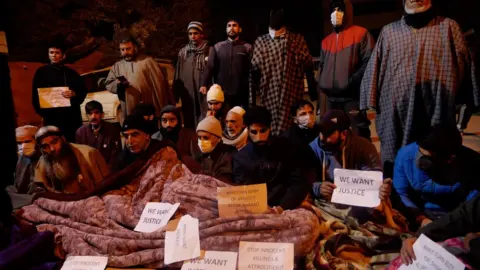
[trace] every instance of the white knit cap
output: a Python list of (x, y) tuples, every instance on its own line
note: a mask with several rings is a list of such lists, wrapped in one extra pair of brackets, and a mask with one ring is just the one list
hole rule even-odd
[(216, 84), (215, 84), (211, 86), (207, 93), (207, 102), (211, 101), (224, 102), (224, 94), (220, 85)]
[(243, 117), (244, 116), (246, 112), (243, 108), (239, 106), (236, 106), (232, 108), (229, 112), (232, 112), (237, 114)]
[(34, 138), (37, 131), (38, 131), (38, 127), (30, 125), (24, 125), (26, 126), (17, 127), (16, 130), (16, 137), (19, 138), (26, 137), (30, 137)]
[(202, 120), (198, 125), (196, 131), (202, 131), (210, 133), (220, 138), (222, 137), (222, 129), (220, 121), (215, 118), (215, 117), (212, 116), (208, 116)]

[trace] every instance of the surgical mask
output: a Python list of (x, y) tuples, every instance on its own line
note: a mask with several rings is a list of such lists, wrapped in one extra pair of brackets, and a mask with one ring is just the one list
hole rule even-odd
[(334, 27), (338, 27), (342, 25), (343, 23), (344, 12), (342, 11), (333, 11), (331, 15), (331, 22)]
[(312, 115), (306, 114), (308, 115), (305, 115), (297, 117), (298, 126), (303, 129), (308, 129), (312, 128), (314, 124), (314, 120)]
[(214, 147), (211, 140), (198, 140), (198, 145), (202, 153), (211, 153), (213, 151)]
[(35, 143), (31, 142), (27, 143), (24, 143), (20, 145), (18, 145), (18, 153), (21, 155), (28, 157), (30, 157), (34, 155), (36, 151), (35, 147)]

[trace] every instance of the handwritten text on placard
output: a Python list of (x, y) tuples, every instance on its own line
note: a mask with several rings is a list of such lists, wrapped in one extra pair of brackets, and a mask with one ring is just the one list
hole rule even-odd
[(180, 220), (175, 231), (171, 232), (166, 230), (165, 237), (165, 264), (169, 264), (199, 257), (200, 255), (199, 223), (199, 220), (188, 215), (184, 215)]
[(217, 196), (219, 212), (220, 217), (237, 216), (243, 214), (258, 214), (266, 212), (268, 208), (267, 201), (267, 191), (266, 184), (260, 184), (256, 185), (252, 185), (229, 187), (221, 187), (217, 188)]
[(168, 203), (150, 202), (146, 204), (139, 221), (137, 225), (134, 230), (141, 232), (153, 232), (160, 229), (166, 225), (170, 219), (174, 214), (178, 208), (180, 204), (178, 203), (172, 205)]
[(331, 202), (349, 205), (365, 207), (376, 207), (380, 205), (379, 190), (383, 182), (383, 176), (382, 172), (376, 171), (360, 171), (356, 170), (334, 169), (334, 182), (336, 186), (333, 193)]
[(107, 265), (108, 261), (108, 257), (96, 256), (69, 256), (65, 261), (61, 269), (62, 270), (104, 270)]
[(235, 270), (237, 263), (237, 254), (238, 253), (234, 252), (207, 251), (206, 250), (204, 258), (198, 259), (193, 259), (189, 261), (185, 261), (181, 269), (182, 270)]
[(294, 245), (290, 243), (274, 243), (252, 242), (245, 242), (241, 241), (239, 249), (239, 260), (238, 269), (241, 270), (262, 269), (277, 270), (291, 270), (294, 266)]

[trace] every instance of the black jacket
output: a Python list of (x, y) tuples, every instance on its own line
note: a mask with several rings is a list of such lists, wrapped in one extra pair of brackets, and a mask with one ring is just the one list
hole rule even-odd
[(233, 178), (235, 183), (245, 185), (267, 183), (268, 203), (270, 207), (280, 206), (284, 209), (293, 209), (299, 206), (311, 189), (311, 186), (305, 178), (294, 152), (292, 144), (284, 138), (272, 138), (268, 146), (258, 148), (251, 141), (235, 155), (233, 159)]
[(201, 153), (195, 157), (195, 161), (199, 164), (199, 167), (192, 169), (192, 166), (187, 166), (195, 173), (209, 175), (218, 179), (226, 183), (232, 184), (232, 159), (233, 155), (237, 152), (237, 148), (224, 144), (221, 140), (219, 143), (211, 153), (205, 154)]
[(249, 74), (249, 68), (251, 57), (253, 50), (253, 46), (245, 41), (233, 41), (228, 40), (217, 43), (214, 47), (210, 48), (207, 67), (203, 74), (203, 77), (201, 85), (208, 87), (213, 83), (219, 84), (222, 88), (225, 94), (226, 102), (231, 107), (235, 106), (248, 105), (248, 92), (249, 86), (248, 82)]

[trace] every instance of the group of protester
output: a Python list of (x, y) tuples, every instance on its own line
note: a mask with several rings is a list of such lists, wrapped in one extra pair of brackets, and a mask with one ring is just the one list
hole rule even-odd
[[(60, 200), (77, 200), (118, 188), (133, 179), (106, 179), (109, 174), (129, 169), (138, 160), (146, 160), (165, 146), (176, 150), (178, 158), (195, 174), (206, 174), (232, 185), (267, 184), (269, 206), (278, 213), (298, 207), (308, 196), (329, 201), (336, 186), (334, 182), (334, 170), (338, 168), (357, 170), (383, 171), (385, 179), (380, 189), (380, 200), (390, 203), (411, 221), (411, 228), (438, 241), (457, 236), (464, 236), (472, 254), (478, 254), (480, 244), (476, 229), (479, 224), (478, 194), (480, 187), (475, 178), (475, 170), (480, 164), (480, 154), (462, 145), (462, 137), (455, 120), (455, 102), (460, 97), (467, 97), (473, 107), (480, 104), (474, 66), (457, 23), (450, 19), (437, 16), (429, 0), (405, 2), (405, 14), (402, 19), (384, 27), (376, 44), (366, 29), (352, 24), (353, 9), (349, 1), (332, 0), (331, 17), (334, 32), (322, 41), (318, 83), (318, 89), (328, 96), (329, 109), (316, 124), (314, 104), (304, 99), (304, 75), (307, 76), (310, 97), (315, 100), (318, 94), (312, 71), (312, 59), (303, 37), (286, 29), (282, 10), (271, 10), (269, 33), (258, 38), (253, 46), (240, 39), (241, 27), (236, 19), (227, 22), (227, 39), (210, 48), (204, 38), (201, 22), (191, 22), (188, 26), (190, 43), (179, 51), (172, 93), (154, 59), (139, 55), (133, 38), (121, 39), (120, 48), (123, 59), (113, 66), (105, 83), (108, 90), (119, 95), (126, 116), (121, 128), (102, 119), (104, 114), (102, 106), (98, 101), (89, 101), (84, 108), (90, 122), (80, 127), (80, 106), (87, 92), (78, 74), (63, 65), (64, 47), (54, 46), (48, 48), (51, 64), (38, 70), (33, 85), (33, 104), (44, 120), (44, 127), (25, 126), (17, 128), (19, 158), (14, 186), (7, 187), (16, 208), (30, 203), (36, 198), (42, 197)], [(71, 107), (50, 109), (40, 108), (36, 88), (68, 85), (62, 96), (71, 100)], [(370, 108), (376, 109), (377, 132), (381, 143), (380, 155), (370, 140), (369, 122), (365, 110)], [(412, 246), (416, 239), (406, 239), (402, 248), (402, 260), (408, 265), (414, 257)], [(257, 94), (263, 106), (256, 106)]]

